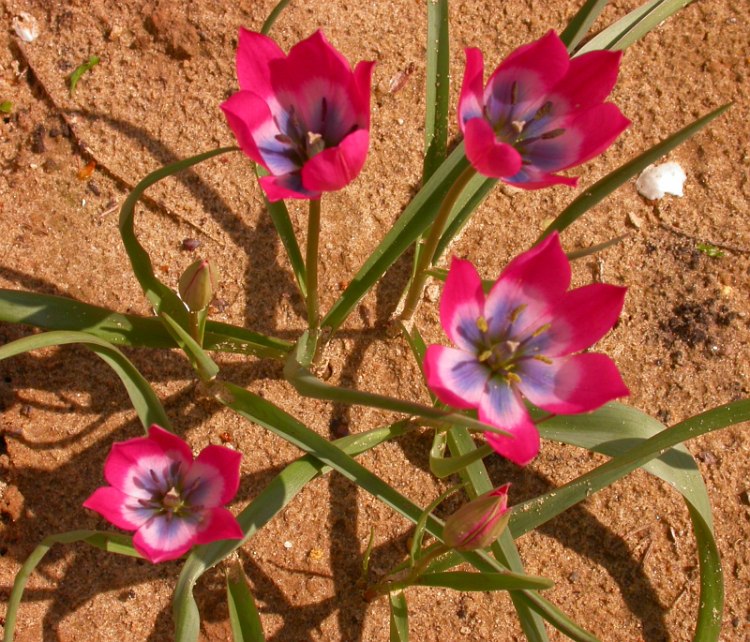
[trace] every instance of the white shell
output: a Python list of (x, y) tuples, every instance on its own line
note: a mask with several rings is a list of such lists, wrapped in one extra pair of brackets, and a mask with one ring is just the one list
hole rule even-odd
[(676, 162), (668, 162), (661, 165), (650, 165), (641, 173), (636, 182), (636, 188), (639, 194), (650, 200), (662, 199), (666, 194), (671, 194), (679, 197), (683, 197), (683, 185), (687, 177), (681, 166)]
[(39, 34), (39, 27), (36, 19), (30, 14), (22, 11), (18, 16), (14, 17), (12, 23), (12, 27), (19, 38), (25, 42), (31, 42), (37, 38)]

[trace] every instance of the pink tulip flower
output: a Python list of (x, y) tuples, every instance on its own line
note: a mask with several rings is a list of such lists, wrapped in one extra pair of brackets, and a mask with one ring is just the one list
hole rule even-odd
[(287, 56), (272, 39), (241, 28), (236, 61), (240, 91), (231, 96), (221, 106), (243, 152), (266, 169), (270, 175), (259, 179), (270, 202), (286, 198), (319, 199), (322, 192), (339, 190), (356, 178), (364, 164), (369, 144), (370, 108), (370, 87), (373, 62), (359, 62), (353, 71), (348, 62), (326, 39), (320, 31), (295, 45)]
[(226, 539), (242, 539), (243, 533), (233, 514), (222, 506), (235, 497), (239, 484), (240, 453), (221, 446), (207, 446), (194, 461), (191, 449), (185, 441), (156, 425), (151, 425), (148, 436), (136, 438), (114, 444), (104, 466), (105, 479), (112, 485), (98, 488), (82, 505), (97, 512), (118, 528), (135, 532), (133, 543), (138, 553), (153, 563), (176, 559), (195, 545)]
[(487, 548), (500, 536), (507, 526), (510, 516), (508, 509), (508, 494), (510, 483), (504, 485), (486, 493), (465, 504), (450, 516), (446, 520), (443, 533), (443, 539), (446, 545), (454, 549), (463, 551)]
[(621, 52), (595, 51), (571, 59), (564, 44), (552, 30), (543, 37), (512, 52), (497, 68), (483, 88), (484, 65), (482, 53), (476, 48), (466, 48), (466, 65), (459, 105), (459, 127), (464, 135), (467, 158), (478, 172), (524, 189), (536, 189), (556, 184), (576, 185), (577, 179), (552, 173), (581, 164), (604, 152), (630, 123), (614, 104), (603, 102), (613, 89), (618, 74)]
[(521, 466), (530, 462), (539, 451), (539, 435), (522, 398), (553, 414), (576, 414), (593, 410), (611, 400), (630, 394), (614, 364), (606, 355), (595, 353), (573, 354), (592, 345), (613, 327), (620, 314), (626, 288), (597, 283), (568, 291), (571, 275), (569, 263), (561, 247), (558, 235), (554, 233), (534, 248), (518, 256), (507, 266), (485, 297), (477, 270), (467, 261), (453, 258), (440, 303), (441, 324), (456, 348), (430, 345), (425, 355), (424, 369), (428, 385), (442, 402), (460, 409), (477, 408), (480, 421), (511, 433), (512, 438), (488, 431), (485, 438), (497, 452)]

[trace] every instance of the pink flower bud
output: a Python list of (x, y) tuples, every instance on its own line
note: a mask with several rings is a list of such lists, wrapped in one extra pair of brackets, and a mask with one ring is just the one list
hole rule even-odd
[(448, 518), (444, 527), (443, 538), (446, 545), (457, 550), (470, 550), (486, 548), (496, 540), (506, 527), (510, 516), (507, 505), (510, 484), (506, 484), (483, 495), (464, 505)]
[(179, 279), (178, 288), (180, 297), (191, 312), (198, 312), (208, 307), (218, 286), (218, 279), (216, 270), (211, 262), (199, 259), (190, 265)]

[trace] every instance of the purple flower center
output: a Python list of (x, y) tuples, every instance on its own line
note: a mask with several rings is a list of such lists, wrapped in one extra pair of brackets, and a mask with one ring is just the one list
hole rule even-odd
[(175, 518), (187, 518), (192, 516), (197, 512), (203, 509), (202, 505), (192, 503), (191, 497), (201, 485), (202, 481), (199, 476), (186, 487), (181, 462), (173, 462), (169, 467), (159, 472), (149, 468), (150, 483), (144, 485), (151, 493), (151, 497), (147, 499), (138, 499), (138, 503), (144, 508), (153, 511), (154, 515), (165, 515), (168, 519)]

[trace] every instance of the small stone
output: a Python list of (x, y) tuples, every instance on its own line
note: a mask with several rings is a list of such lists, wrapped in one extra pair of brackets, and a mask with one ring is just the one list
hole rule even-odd
[(717, 459), (715, 455), (710, 451), (706, 450), (702, 451), (696, 455), (696, 458), (703, 463), (707, 465), (712, 465), (717, 463)]
[(25, 42), (33, 42), (39, 35), (39, 27), (36, 18), (30, 14), (22, 11), (18, 16), (14, 17), (12, 22), (12, 26), (17, 36)]
[(634, 228), (639, 229), (642, 227), (643, 221), (640, 217), (629, 211), (628, 216), (628, 221)]
[(284, 548), (288, 550), (292, 548), (293, 546), (292, 542), (288, 540), (283, 543)]
[(683, 196), (683, 186), (687, 177), (681, 166), (675, 162), (669, 162), (661, 165), (650, 165), (641, 173), (636, 182), (636, 188), (639, 194), (650, 200), (657, 200), (663, 198), (665, 194), (669, 194), (681, 197)]
[(187, 251), (193, 251), (200, 247), (202, 243), (199, 239), (191, 238), (187, 238), (182, 240), (182, 250)]

